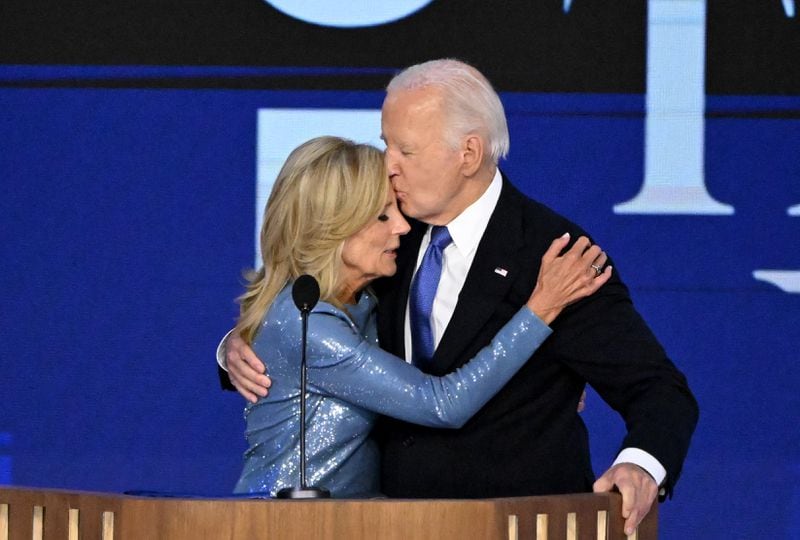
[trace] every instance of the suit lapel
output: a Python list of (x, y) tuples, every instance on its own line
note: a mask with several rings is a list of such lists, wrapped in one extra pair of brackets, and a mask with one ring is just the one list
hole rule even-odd
[(435, 353), (431, 373), (446, 373), (464, 363), (463, 354), (506, 296), (512, 284), (518, 277), (520, 270), (516, 255), (523, 242), (520, 212), (514, 198), (515, 189), (504, 179), (500, 197), (481, 240), (452, 317)]

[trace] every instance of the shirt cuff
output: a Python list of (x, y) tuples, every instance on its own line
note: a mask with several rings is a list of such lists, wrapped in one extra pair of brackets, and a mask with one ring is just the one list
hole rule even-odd
[(225, 352), (226, 352), (226, 343), (228, 338), (234, 330), (230, 330), (222, 339), (218, 345), (216, 352), (216, 359), (219, 367), (227, 372), (227, 364)]
[(613, 463), (612, 466), (622, 463), (631, 463), (640, 467), (653, 477), (660, 488), (666, 477), (666, 471), (659, 461), (646, 451), (636, 448), (625, 448), (619, 454)]

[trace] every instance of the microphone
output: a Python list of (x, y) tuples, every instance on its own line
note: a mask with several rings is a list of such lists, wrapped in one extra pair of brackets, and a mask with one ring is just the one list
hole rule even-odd
[(306, 354), (308, 315), (320, 298), (320, 289), (317, 280), (312, 276), (305, 274), (298, 277), (295, 281), (292, 288), (292, 298), (301, 315), (302, 323), (302, 332), (300, 402), (300, 487), (286, 487), (277, 492), (276, 497), (282, 499), (299, 499), (330, 498), (330, 491), (324, 488), (307, 486), (306, 479), (306, 457), (305, 453), (306, 431), (306, 397), (307, 375)]
[(319, 285), (316, 279), (309, 275), (305, 274), (298, 277), (295, 281), (292, 288), (292, 297), (296, 306), (301, 313), (307, 315), (318, 302), (320, 295), (320, 290)]

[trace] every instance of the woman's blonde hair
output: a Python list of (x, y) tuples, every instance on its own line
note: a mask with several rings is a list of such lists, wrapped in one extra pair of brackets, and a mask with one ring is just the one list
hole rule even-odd
[(303, 274), (309, 274), (319, 281), (322, 300), (341, 308), (340, 287), (341, 252), (345, 241), (382, 213), (390, 187), (382, 153), (374, 147), (335, 137), (326, 136), (309, 140), (292, 151), (279, 173), (266, 206), (260, 236), (262, 268), (249, 272), (246, 292), (237, 299), (240, 304), (240, 315), (235, 329), (247, 343), (252, 342), (269, 307), (286, 284)]

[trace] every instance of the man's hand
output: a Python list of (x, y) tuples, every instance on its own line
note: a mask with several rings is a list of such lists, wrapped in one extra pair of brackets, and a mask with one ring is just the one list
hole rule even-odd
[(604, 473), (593, 485), (593, 492), (606, 492), (611, 491), (615, 485), (622, 496), (622, 515), (625, 520), (624, 529), (626, 535), (631, 535), (649, 511), (658, 493), (658, 487), (652, 476), (639, 466), (629, 463), (621, 463), (614, 466)]
[(250, 347), (238, 334), (233, 333), (226, 339), (226, 359), (228, 374), (231, 382), (241, 395), (250, 402), (255, 403), (259, 396), (263, 397), (267, 395), (271, 382), (268, 376), (264, 374), (265, 370), (264, 364), (259, 360)]

